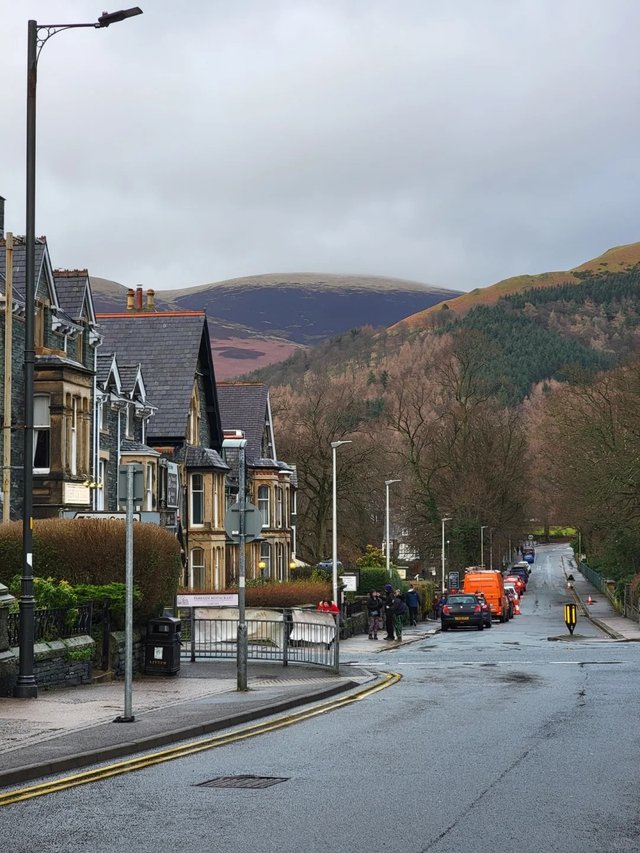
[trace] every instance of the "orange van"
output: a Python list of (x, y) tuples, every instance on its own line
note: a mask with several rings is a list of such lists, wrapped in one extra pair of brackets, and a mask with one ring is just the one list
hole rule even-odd
[(472, 594), (478, 592), (483, 593), (488, 604), (493, 618), (498, 618), (500, 622), (506, 622), (509, 617), (508, 605), (504, 588), (504, 581), (500, 572), (493, 570), (485, 570), (472, 567), (465, 570), (463, 585), (464, 592)]

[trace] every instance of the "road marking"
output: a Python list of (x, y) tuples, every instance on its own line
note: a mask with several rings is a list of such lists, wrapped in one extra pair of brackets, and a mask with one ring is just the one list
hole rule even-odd
[(21, 789), (16, 789), (0, 795), (0, 807), (9, 805), (82, 785), (91, 783), (181, 758), (250, 738), (286, 727), (341, 708), (366, 698), (398, 682), (403, 677), (398, 673), (384, 673), (382, 681), (344, 697), (324, 703), (290, 714), (273, 718), (226, 734), (209, 737), (146, 755)]

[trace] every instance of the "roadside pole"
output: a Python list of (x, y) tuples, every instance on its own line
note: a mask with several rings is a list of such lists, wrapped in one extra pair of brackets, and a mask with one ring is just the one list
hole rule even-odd
[(125, 545), (125, 670), (124, 691), (124, 711), (123, 715), (116, 717), (114, 722), (132, 722), (136, 720), (132, 712), (133, 649), (133, 529), (134, 507), (134, 478), (136, 474), (139, 481), (137, 492), (142, 490), (142, 465), (132, 464), (120, 465), (119, 475), (122, 480), (123, 473), (126, 478), (126, 496)]
[(241, 440), (239, 448), (238, 460), (239, 468), (239, 555), (239, 593), (238, 597), (239, 615), (237, 638), (237, 691), (247, 691), (247, 684), (248, 633), (247, 629), (245, 603), (245, 583), (246, 577), (245, 556), (246, 534), (246, 505), (245, 482), (245, 460), (246, 440)]

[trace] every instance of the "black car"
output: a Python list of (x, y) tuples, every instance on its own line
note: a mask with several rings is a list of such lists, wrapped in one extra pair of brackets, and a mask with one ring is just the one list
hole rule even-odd
[(468, 627), (474, 627), (478, 630), (483, 631), (485, 620), (485, 616), (479, 599), (473, 594), (463, 593), (459, 594), (450, 594), (441, 612), (441, 630), (445, 632), (451, 628)]
[(492, 616), (490, 607), (486, 600), (484, 594), (476, 592), (474, 594), (477, 598), (481, 606), (484, 618), (484, 627), (488, 628), (492, 628)]

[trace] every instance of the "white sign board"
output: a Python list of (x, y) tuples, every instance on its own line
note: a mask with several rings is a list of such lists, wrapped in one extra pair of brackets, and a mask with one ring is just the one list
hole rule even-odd
[[(126, 521), (126, 512), (110, 512), (96, 511), (94, 512), (76, 512), (74, 516), (75, 519), (90, 519), (113, 520), (119, 520)], [(140, 521), (140, 512), (134, 512), (133, 517), (134, 521)]]
[(238, 607), (238, 594), (179, 594), (177, 597), (177, 607)]
[(340, 578), (344, 586), (344, 591), (357, 592), (357, 584), (358, 576), (355, 574), (341, 574)]

